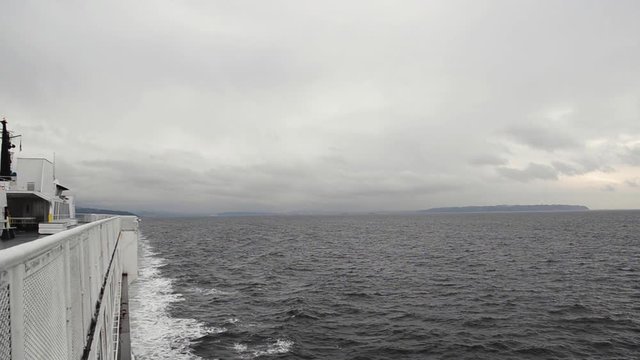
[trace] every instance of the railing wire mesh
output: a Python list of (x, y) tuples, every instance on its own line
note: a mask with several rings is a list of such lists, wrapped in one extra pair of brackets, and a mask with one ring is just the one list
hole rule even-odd
[(10, 332), (11, 328), (10, 315), (10, 299), (9, 284), (4, 284), (0, 289), (0, 359), (11, 359), (11, 341)]
[(59, 289), (64, 289), (63, 276), (64, 276), (62, 254), (60, 253), (57, 257), (34, 273), (25, 277), (24, 284), (24, 318), (25, 340), (25, 359), (67, 359), (66, 328), (66, 319), (64, 299), (64, 293)]

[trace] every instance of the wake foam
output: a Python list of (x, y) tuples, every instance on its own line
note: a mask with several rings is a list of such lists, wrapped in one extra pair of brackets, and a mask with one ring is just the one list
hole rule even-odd
[(132, 295), (130, 301), (131, 310), (132, 344), (133, 352), (137, 360), (154, 359), (201, 359), (192, 353), (190, 346), (192, 340), (202, 337), (208, 334), (226, 332), (224, 328), (207, 327), (194, 319), (176, 318), (170, 317), (168, 312), (169, 306), (173, 303), (184, 300), (182, 295), (173, 293), (173, 279), (163, 277), (159, 268), (165, 264), (165, 260), (159, 257), (152, 250), (146, 238), (140, 236), (139, 276), (136, 282), (132, 285)]
[(239, 322), (240, 320), (237, 318), (230, 318), (226, 320), (226, 323), (231, 324), (235, 324)]
[(281, 339), (277, 339), (275, 343), (271, 344), (263, 345), (258, 345), (250, 348), (247, 344), (238, 343), (234, 344), (234, 350), (239, 353), (241, 359), (251, 359), (262, 356), (269, 355), (283, 354), (289, 352), (294, 343), (293, 341)]

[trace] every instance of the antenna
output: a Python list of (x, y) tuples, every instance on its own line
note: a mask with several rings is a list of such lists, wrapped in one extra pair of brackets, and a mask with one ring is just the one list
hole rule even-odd
[(55, 181), (56, 178), (56, 156), (54, 151), (53, 153), (53, 177)]
[[(10, 140), (15, 138), (19, 138), (19, 150), (21, 153), (22, 149), (22, 135), (20, 134), (16, 135), (13, 131), (9, 131), (9, 138)], [(3, 118), (3, 121), (5, 121), (7, 120)], [(15, 148), (15, 146), (12, 146), (12, 148)]]

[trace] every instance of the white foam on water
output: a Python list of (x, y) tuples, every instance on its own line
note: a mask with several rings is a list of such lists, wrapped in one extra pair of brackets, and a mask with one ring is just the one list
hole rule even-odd
[(276, 339), (276, 342), (272, 344), (260, 345), (250, 348), (245, 344), (238, 343), (234, 344), (234, 350), (239, 353), (241, 359), (251, 359), (262, 356), (270, 355), (283, 354), (289, 352), (294, 344), (294, 342), (289, 340), (280, 339)]
[(233, 324), (235, 324), (239, 322), (240, 320), (237, 318), (228, 318), (230, 319), (226, 319), (226, 323)]
[(225, 291), (213, 288), (206, 289), (197, 287), (190, 290), (196, 293), (208, 296), (226, 296), (233, 295), (237, 294), (237, 291)]
[(246, 352), (248, 348), (247, 347), (246, 345), (238, 343), (234, 344), (234, 350), (236, 350), (238, 352), (243, 353), (241, 352)]
[(208, 327), (194, 319), (170, 317), (168, 312), (169, 306), (173, 303), (184, 300), (182, 295), (173, 293), (173, 279), (163, 277), (159, 268), (165, 264), (165, 260), (159, 257), (152, 250), (147, 240), (142, 235), (140, 239), (139, 276), (131, 288), (130, 311), (132, 331), (131, 330), (133, 352), (137, 360), (154, 359), (189, 359), (201, 359), (192, 353), (190, 345), (193, 340), (209, 334), (223, 332), (227, 329), (221, 328)]
[(274, 354), (281, 354), (289, 352), (294, 343), (292, 342), (294, 341), (277, 339), (276, 343), (268, 346), (267, 350), (260, 350), (254, 353), (255, 356), (269, 355)]

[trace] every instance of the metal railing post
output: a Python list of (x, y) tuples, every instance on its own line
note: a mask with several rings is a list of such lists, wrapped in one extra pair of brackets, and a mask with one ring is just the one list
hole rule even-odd
[(21, 263), (13, 267), (10, 271), (10, 305), (11, 327), (11, 345), (12, 359), (17, 360), (25, 359), (25, 338), (24, 315), (24, 290), (25, 268), (25, 264)]
[(64, 277), (63, 281), (65, 290), (64, 304), (65, 308), (66, 328), (67, 352), (70, 356), (73, 354), (72, 345), (73, 332), (71, 318), (72, 320), (72, 303), (71, 292), (70, 257), (70, 244), (72, 237), (65, 242), (63, 252), (63, 265)]

